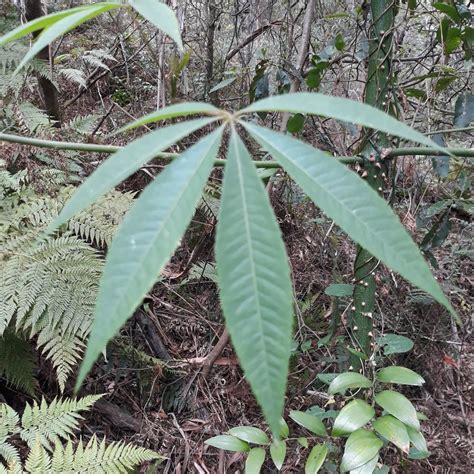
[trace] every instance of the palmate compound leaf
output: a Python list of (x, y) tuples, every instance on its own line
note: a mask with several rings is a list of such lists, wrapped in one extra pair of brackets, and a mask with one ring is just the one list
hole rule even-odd
[(75, 191), (58, 216), (48, 228), (46, 232), (52, 232), (59, 226), (65, 223), (72, 217), (89, 206), (101, 196), (132, 174), (144, 164), (175, 143), (196, 130), (205, 126), (216, 120), (215, 118), (207, 118), (188, 121), (161, 128), (135, 140), (103, 162), (79, 188)]
[(447, 299), (433, 276), (418, 247), (385, 201), (364, 181), (353, 172), (329, 155), (298, 140), (247, 122), (241, 123), (259, 144), (277, 160), (313, 201), (354, 240), (407, 280), (425, 291), (449, 310), (459, 322), (458, 316)]
[(282, 237), (267, 195), (249, 153), (233, 128), (228, 151), (216, 239), (216, 258), (221, 300), (227, 327), (237, 354), (254, 393), (273, 432), (278, 433), (280, 429), (280, 418), (282, 414), (291, 346), (292, 314), (292, 289), (289, 266)]
[(217, 154), (222, 138), (223, 126), (191, 147), (164, 169), (148, 187), (144, 190), (135, 204), (126, 216), (115, 237), (109, 250), (99, 290), (96, 306), (95, 317), (85, 357), (81, 367), (77, 382), (78, 388), (92, 365), (107, 343), (118, 331), (140, 303), (175, 250), (193, 215)]

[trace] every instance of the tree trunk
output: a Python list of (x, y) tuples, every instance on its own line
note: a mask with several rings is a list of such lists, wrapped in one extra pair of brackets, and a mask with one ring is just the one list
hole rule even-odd
[(206, 0), (207, 12), (207, 26), (205, 46), (206, 48), (206, 75), (204, 93), (205, 91), (205, 97), (207, 97), (212, 84), (214, 69), (214, 40), (217, 17), (217, 6), (215, 0)]
[[(61, 120), (57, 94), (57, 90), (53, 83), (49, 79), (38, 74), (37, 77), (40, 95), (46, 112), (51, 119), (56, 121), (56, 125), (60, 127), (60, 120)], [(24, 12), (26, 20), (30, 21), (40, 17), (46, 14), (46, 4), (39, 0), (24, 0)], [(46, 61), (51, 65), (50, 48), (46, 47), (38, 53), (37, 58), (41, 60)], [(32, 37), (36, 38), (41, 32), (34, 32)]]
[[(371, 0), (370, 11), (372, 24), (370, 30), (370, 43), (368, 65), (368, 74), (365, 93), (365, 102), (387, 112), (389, 108), (389, 96), (392, 79), (392, 36), (397, 6), (397, 0)], [(357, 254), (354, 266), (354, 303), (352, 308), (350, 321), (351, 335), (355, 349), (369, 355), (373, 344), (373, 315), (375, 308), (375, 294), (376, 288), (375, 271), (379, 263), (368, 251), (357, 245)], [(385, 134), (377, 133), (371, 130), (367, 130), (361, 153), (367, 160), (363, 167), (363, 176), (371, 187), (380, 193), (383, 189), (386, 170), (381, 158), (380, 151), (387, 146), (387, 138)], [(361, 360), (356, 356), (351, 356), (351, 366), (360, 368)]]

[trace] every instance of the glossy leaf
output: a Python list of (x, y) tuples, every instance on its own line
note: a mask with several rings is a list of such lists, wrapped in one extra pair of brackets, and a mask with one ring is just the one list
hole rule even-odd
[(377, 343), (383, 347), (384, 355), (388, 355), (407, 352), (412, 349), (414, 344), (412, 340), (404, 336), (393, 334), (385, 334), (377, 339)]
[(418, 247), (385, 201), (365, 182), (354, 173), (329, 155), (287, 135), (281, 134), (243, 121), (244, 126), (263, 148), (273, 156), (302, 188), (310, 198), (354, 240), (406, 279), (428, 293), (447, 308), (459, 320), (457, 315), (434, 278)]
[(0, 47), (10, 42), (24, 37), (31, 33), (45, 29), (58, 21), (68, 16), (86, 9), (90, 8), (90, 5), (86, 5), (78, 7), (49, 14), (36, 19), (21, 25), (0, 37)]
[(216, 119), (198, 119), (161, 128), (142, 137), (132, 142), (103, 162), (79, 188), (75, 191), (58, 216), (46, 232), (51, 232), (60, 225), (65, 223), (73, 216), (90, 205), (97, 199), (132, 174), (144, 164), (181, 139), (196, 130), (211, 123)]
[(350, 474), (372, 474), (377, 471), (375, 471), (378, 461), (379, 458), (378, 453), (375, 457), (365, 464), (357, 468), (350, 471)]
[(361, 429), (352, 433), (347, 440), (341, 464), (341, 472), (351, 471), (360, 467), (368, 463), (374, 459), (383, 445), (383, 442), (371, 431)]
[(249, 445), (245, 442), (233, 436), (229, 435), (220, 435), (209, 439), (204, 442), (211, 446), (228, 451), (239, 452), (248, 452), (250, 449)]
[(374, 429), (383, 437), (394, 444), (404, 452), (408, 454), (410, 441), (406, 426), (396, 418), (390, 415), (386, 415), (378, 418), (373, 423)]
[(409, 436), (410, 441), (413, 445), (419, 452), (428, 453), (428, 449), (426, 440), (421, 432), (419, 431), (414, 430), (413, 428), (407, 427), (407, 431)]
[(81, 384), (96, 359), (109, 341), (132, 314), (152, 286), (163, 267), (171, 257), (192, 218), (220, 145), (223, 129), (220, 128), (191, 147), (178, 158), (166, 167), (142, 193), (137, 201), (125, 217), (110, 246), (97, 298), (95, 316), (84, 360), (81, 366), (77, 386)]
[(364, 401), (359, 399), (357, 399), (350, 402), (342, 408), (339, 414), (335, 419), (332, 434), (334, 436), (342, 436), (353, 432), (362, 427), (372, 419), (375, 413), (374, 408)]
[(238, 426), (240, 427), (235, 427), (229, 430), (229, 434), (230, 434), (249, 443), (260, 445), (264, 445), (269, 443), (270, 441), (266, 433), (260, 429), (255, 427), (247, 426)]
[(315, 416), (301, 411), (292, 410), (289, 415), (291, 419), (297, 423), (301, 426), (307, 429), (313, 433), (319, 436), (327, 436), (326, 430), (325, 426), (321, 420)]
[(160, 30), (164, 32), (177, 43), (180, 50), (183, 50), (183, 46), (181, 38), (179, 25), (175, 13), (166, 4), (158, 0), (128, 0), (128, 2), (136, 11), (153, 24)]
[(286, 456), (286, 451), (287, 449), (285, 441), (274, 441), (270, 447), (270, 452), (271, 458), (275, 466), (279, 470), (281, 470)]
[(349, 389), (362, 388), (372, 388), (372, 382), (368, 378), (361, 374), (356, 372), (345, 372), (338, 375), (330, 384), (328, 391), (329, 394), (332, 395), (339, 393), (344, 395), (345, 391)]
[(151, 123), (172, 118), (198, 114), (215, 115), (219, 112), (219, 109), (210, 104), (198, 102), (185, 102), (171, 105), (160, 109), (144, 116), (128, 124), (117, 131), (116, 133), (120, 133), (126, 131)]
[(280, 418), (279, 423), (279, 428), (278, 432), (280, 437), (284, 439), (288, 438), (289, 434), (289, 429), (288, 425), (284, 419), (282, 418)]
[(246, 461), (245, 466), (245, 474), (259, 474), (262, 466), (265, 460), (265, 450), (262, 448), (254, 448), (249, 451)]
[(99, 2), (101, 3), (91, 4), (86, 8), (80, 9), (73, 13), (65, 16), (43, 30), (27, 53), (19, 64), (15, 72), (19, 71), (43, 49), (48, 46), (51, 42), (83, 23), (101, 14), (121, 7), (123, 5), (113, 2)]
[(324, 444), (318, 444), (312, 448), (305, 464), (305, 474), (315, 474), (319, 472), (326, 458), (328, 453), (328, 447)]
[(376, 378), (379, 382), (409, 385), (421, 386), (425, 381), (420, 375), (413, 371), (407, 368), (399, 366), (392, 366), (384, 368), (377, 372)]
[(242, 141), (233, 129), (231, 137), (225, 171), (215, 249), (221, 300), (228, 329), (241, 364), (254, 393), (273, 432), (279, 431), (291, 349), (292, 311), (292, 287), (288, 262), (283, 240), (266, 192), (250, 156)]
[(240, 114), (267, 111), (275, 111), (319, 115), (357, 124), (376, 129), (405, 139), (432, 147), (439, 148), (434, 142), (419, 132), (381, 111), (366, 104), (348, 99), (316, 93), (306, 93), (302, 92), (274, 96), (256, 102), (240, 111)]
[(420, 430), (420, 426), (415, 409), (410, 401), (403, 395), (394, 391), (386, 390), (376, 394), (375, 399), (376, 403), (389, 413), (400, 420), (404, 424), (418, 431)]

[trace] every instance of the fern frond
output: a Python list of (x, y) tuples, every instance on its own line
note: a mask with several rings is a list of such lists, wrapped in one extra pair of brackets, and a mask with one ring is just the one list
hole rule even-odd
[(90, 115), (79, 116), (75, 117), (65, 124), (65, 128), (81, 135), (88, 135), (92, 133), (94, 129), (99, 118), (99, 116), (95, 114), (88, 114)]
[(37, 440), (32, 446), (25, 463), (25, 468), (26, 472), (31, 474), (38, 473), (51, 473), (51, 459), (48, 453), (39, 440)]
[(0, 376), (5, 378), (9, 384), (21, 390), (30, 395), (34, 395), (36, 382), (34, 375), (34, 371), (35, 365), (30, 346), (27, 341), (20, 339), (12, 330), (7, 330), (0, 340)]
[(58, 71), (59, 75), (64, 76), (64, 78), (79, 85), (80, 86), (86, 88), (87, 84), (86, 78), (84, 72), (78, 69), (72, 68), (63, 68)]
[(110, 70), (110, 68), (103, 61), (107, 60), (116, 62), (117, 60), (105, 50), (96, 49), (94, 50), (87, 51), (83, 54), (82, 58), (84, 62), (94, 67), (98, 67), (103, 69)]
[(79, 422), (82, 418), (78, 413), (88, 409), (103, 395), (91, 395), (78, 399), (55, 399), (48, 405), (46, 401), (42, 398), (41, 405), (34, 401), (33, 405), (27, 404), (23, 413), (21, 420), (22, 429), (19, 435), (32, 449), (37, 441), (48, 450), (52, 450), (52, 444), (59, 438), (68, 439), (73, 432), (79, 428)]
[(19, 414), (8, 405), (4, 403), (0, 403), (0, 439), (6, 439), (9, 435), (17, 433), (19, 430)]
[(29, 132), (34, 133), (40, 130), (45, 130), (50, 129), (52, 125), (52, 121), (44, 111), (38, 108), (29, 102), (25, 102), (18, 105), (17, 109), (18, 117), (17, 117), (21, 125), (25, 126)]

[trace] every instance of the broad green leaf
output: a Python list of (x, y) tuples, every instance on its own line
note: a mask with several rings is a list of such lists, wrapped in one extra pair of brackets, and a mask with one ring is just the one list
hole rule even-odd
[(447, 4), (442, 2), (434, 2), (432, 6), (438, 10), (444, 13), (457, 23), (461, 22), (461, 18), (456, 8), (456, 7)]
[(90, 205), (97, 199), (132, 174), (144, 164), (175, 143), (196, 130), (211, 123), (216, 119), (197, 119), (161, 128), (134, 141), (121, 150), (114, 154), (100, 165), (82, 185), (76, 190), (54, 222), (48, 228), (47, 232), (51, 232), (60, 225), (65, 223), (73, 216)]
[(377, 339), (377, 344), (383, 347), (384, 355), (388, 355), (407, 352), (412, 349), (414, 344), (412, 340), (404, 336), (393, 334), (385, 334)]
[(350, 402), (342, 408), (339, 414), (335, 419), (332, 434), (334, 436), (342, 436), (353, 432), (362, 427), (373, 418), (375, 411), (372, 406), (371, 406), (364, 401), (359, 399), (357, 399)]
[(219, 147), (223, 131), (222, 127), (191, 147), (165, 168), (141, 194), (137, 201), (125, 217), (113, 240), (108, 253), (97, 298), (95, 316), (84, 360), (81, 366), (77, 384), (79, 386), (97, 358), (108, 342), (132, 314), (154, 282), (162, 269), (171, 257), (192, 218), (203, 188), (210, 172)]
[(431, 455), (432, 454), (428, 451), (420, 451), (412, 446), (409, 451), (408, 455), (408, 459), (412, 459), (417, 460), (425, 459)]
[(128, 0), (128, 2), (136, 11), (162, 31), (172, 38), (177, 44), (180, 50), (183, 51), (183, 45), (181, 37), (179, 25), (175, 13), (166, 5), (158, 0)]
[(56, 39), (70, 31), (79, 25), (103, 13), (119, 8), (124, 5), (113, 2), (99, 2), (101, 3), (92, 4), (62, 18), (57, 21), (42, 31), (28, 52), (24, 57), (16, 69), (15, 73), (19, 71), (43, 49)]
[(88, 9), (92, 5), (86, 5), (66, 10), (53, 13), (41, 17), (19, 26), (11, 31), (10, 31), (0, 38), (0, 46), (1, 46), (15, 40), (26, 36), (31, 33), (45, 29), (61, 19), (72, 14)]
[(231, 136), (225, 170), (215, 248), (221, 300), (228, 329), (237, 354), (246, 376), (269, 424), (274, 433), (279, 432), (291, 349), (292, 311), (292, 288), (288, 261), (280, 231), (270, 204), (269, 199), (250, 156), (242, 141), (233, 129)]
[(249, 445), (245, 442), (233, 436), (229, 435), (220, 435), (209, 439), (204, 442), (211, 446), (228, 451), (239, 452), (248, 452), (250, 449)]
[(319, 418), (313, 415), (300, 411), (292, 410), (289, 415), (292, 420), (299, 424), (299, 425), (320, 436), (327, 436), (325, 425), (323, 423)]
[(345, 472), (354, 470), (373, 460), (377, 455), (380, 449), (383, 445), (383, 442), (371, 431), (361, 429), (352, 433), (347, 440), (341, 464), (341, 472)]
[(329, 296), (338, 297), (342, 297), (349, 296), (353, 295), (354, 285), (350, 284), (331, 284), (330, 286), (325, 289), (325, 294)]
[(417, 431), (420, 431), (420, 424), (415, 409), (410, 401), (403, 395), (394, 391), (386, 390), (376, 394), (375, 399), (376, 403), (389, 413), (409, 427), (410, 427)]
[(373, 474), (375, 471), (378, 461), (379, 458), (378, 453), (375, 457), (365, 464), (357, 468), (350, 471), (350, 474)]
[(459, 318), (443, 293), (417, 246), (386, 202), (364, 181), (345, 166), (327, 154), (291, 137), (245, 122), (241, 122), (261, 146), (277, 160), (313, 201), (353, 239), (379, 259), (406, 279), (428, 293), (447, 308), (459, 320)]
[(178, 117), (187, 116), (196, 114), (215, 115), (219, 112), (219, 109), (210, 104), (198, 102), (187, 102), (185, 103), (179, 103), (168, 106), (146, 115), (128, 124), (117, 131), (116, 133), (119, 133), (133, 129), (143, 125), (171, 118)]
[(298, 113), (289, 118), (287, 125), (287, 131), (294, 134), (299, 132), (303, 129), (305, 120), (305, 116), (302, 114)]
[(378, 418), (373, 423), (374, 429), (383, 437), (401, 449), (403, 452), (408, 453), (410, 441), (406, 426), (396, 418), (390, 415), (386, 415)]
[(270, 452), (271, 458), (275, 466), (279, 470), (281, 470), (283, 464), (286, 456), (286, 441), (274, 441), (270, 447)]
[(393, 366), (384, 368), (377, 372), (376, 377), (379, 382), (388, 383), (411, 385), (421, 386), (425, 381), (420, 375), (413, 371), (407, 368), (399, 366)]
[(318, 444), (312, 448), (305, 464), (305, 474), (314, 474), (318, 473), (324, 462), (328, 453), (328, 447), (324, 444)]
[(426, 441), (422, 433), (419, 431), (414, 430), (413, 428), (407, 427), (407, 431), (409, 436), (410, 441), (416, 449), (420, 452), (428, 453), (428, 450)]
[(235, 427), (229, 430), (230, 434), (249, 443), (257, 444), (262, 445), (268, 444), (270, 441), (266, 433), (260, 429), (255, 427), (247, 426), (238, 426), (240, 427)]
[(254, 448), (249, 451), (246, 461), (245, 466), (245, 474), (259, 474), (262, 466), (265, 460), (265, 450), (262, 448)]
[(240, 111), (239, 114), (267, 111), (275, 111), (319, 115), (366, 126), (393, 135), (415, 142), (439, 149), (440, 147), (426, 136), (378, 109), (363, 103), (344, 98), (330, 96), (317, 93), (306, 93), (302, 92), (273, 96), (256, 102)]
[(332, 395), (339, 393), (344, 395), (345, 391), (349, 389), (360, 388), (372, 388), (372, 382), (368, 378), (361, 374), (357, 372), (345, 372), (338, 375), (330, 384), (328, 391), (329, 394)]

